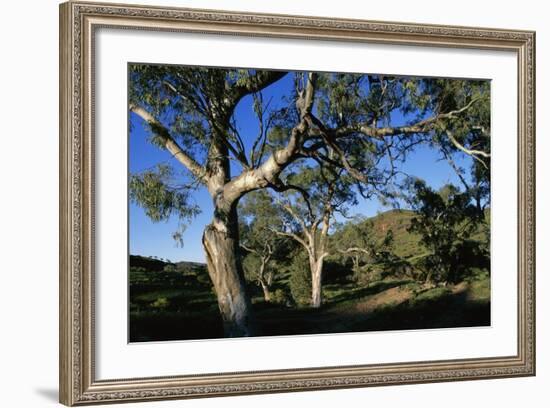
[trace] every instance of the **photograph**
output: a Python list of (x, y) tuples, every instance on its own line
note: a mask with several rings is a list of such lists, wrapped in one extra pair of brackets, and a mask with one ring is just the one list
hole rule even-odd
[(131, 62), (127, 63), (128, 120), (128, 339), (129, 343), (245, 337), (310, 335), (398, 330), (419, 330), (491, 326), (491, 79), (482, 78), (423, 77), (378, 73), (290, 71), (240, 67), (190, 66)]
[[(58, 292), (59, 334), (59, 401), (67, 406), (202, 398), (321, 391), (328, 395), (344, 388), (381, 387), (367, 397), (386, 401), (382, 389), (410, 389), (413, 393), (429, 382), (435, 391), (432, 403), (448, 397), (447, 383), (506, 378), (506, 385), (537, 374), (536, 286), (536, 52), (537, 24), (524, 25), (522, 7), (511, 12), (517, 19), (504, 19), (489, 6), (476, 5), (476, 13), (429, 16), (437, 7), (424, 8), (404, 2), (402, 8), (368, 10), (337, 8), (277, 9), (280, 3), (256, 9), (133, 4), (108, 4), (74, 0), (59, 5), (59, 211)], [(520, 392), (505, 400), (521, 406), (525, 393)], [(484, 392), (486, 405), (506, 393)], [(463, 407), (470, 402), (459, 398), (454, 402)]]

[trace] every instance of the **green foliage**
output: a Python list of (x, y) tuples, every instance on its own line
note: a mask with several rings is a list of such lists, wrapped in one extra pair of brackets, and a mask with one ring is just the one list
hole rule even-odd
[(159, 309), (166, 309), (170, 304), (169, 300), (165, 297), (159, 297), (150, 305), (153, 307)]
[[(293, 186), (297, 186), (302, 190), (291, 189), (285, 193), (285, 203), (291, 205), (302, 219), (309, 223), (314, 218), (321, 218), (325, 212), (330, 211), (331, 215), (337, 212), (345, 214), (350, 205), (358, 204), (356, 194), (352, 187), (357, 181), (341, 169), (336, 168), (327, 164), (323, 164), (322, 166), (310, 163), (299, 163), (289, 167), (289, 171), (286, 174), (285, 183)], [(303, 191), (307, 192), (307, 197), (304, 196)], [(296, 222), (290, 219), (286, 222)]]
[(265, 190), (259, 190), (247, 194), (239, 204), (239, 210), (241, 218), (242, 231), (241, 236), (243, 243), (248, 244), (255, 248), (259, 247), (267, 242), (275, 244), (280, 242), (282, 238), (273, 232), (281, 229), (281, 218), (280, 209), (275, 205), (273, 197)]
[(141, 173), (130, 175), (129, 184), (129, 194), (130, 200), (144, 208), (147, 216), (154, 222), (166, 221), (173, 215), (177, 216), (180, 221), (179, 228), (173, 235), (174, 239), (183, 245), (182, 234), (185, 228), (184, 222), (194, 217), (199, 211), (199, 207), (191, 202), (190, 194), (193, 188), (189, 186), (179, 186), (175, 184), (173, 167), (159, 163), (153, 170), (147, 170)]
[(412, 219), (410, 229), (420, 234), (422, 238), (422, 244), (432, 252), (418, 263), (425, 271), (425, 279), (439, 282), (443, 281), (458, 282), (471, 273), (473, 267), (488, 267), (489, 260), (488, 243), (484, 245), (472, 240), (472, 236), (479, 230), (479, 225), (484, 222), (485, 217), (472, 202), (472, 198), (469, 192), (462, 192), (453, 185), (444, 186), (441, 190), (436, 192), (419, 179), (413, 183), (413, 202), (419, 215)]
[[(295, 245), (288, 237), (283, 237), (275, 232), (282, 230), (282, 224), (280, 210), (274, 203), (273, 197), (266, 190), (260, 190), (248, 194), (239, 204), (239, 208), (241, 217), (239, 229), (240, 235), (240, 241), (243, 251), (243, 267), (247, 281), (259, 281), (263, 280), (265, 284), (270, 284), (274, 278), (282, 263), (286, 262), (289, 253)], [(263, 272), (264, 276), (259, 276), (262, 260), (265, 264)]]
[(169, 273), (176, 272), (176, 266), (175, 264), (167, 263), (164, 267), (163, 271)]
[(310, 303), (311, 299), (311, 275), (309, 263), (307, 256), (304, 251), (300, 251), (294, 257), (289, 267), (290, 272), (289, 285), (292, 297), (297, 304), (305, 305)]
[(351, 264), (354, 280), (361, 285), (366, 285), (375, 279), (381, 279), (388, 274), (395, 274), (405, 261), (395, 254), (394, 247), (394, 235), (393, 230), (385, 227), (380, 231), (375, 226), (375, 219), (365, 219), (359, 218), (353, 222), (349, 222), (340, 226), (332, 238), (333, 245), (342, 263)]
[(271, 297), (271, 301), (274, 303), (282, 305), (288, 305), (290, 301), (289, 302), (289, 297), (285, 291), (286, 290), (280, 289), (282, 288), (278, 288), (272, 293)]
[(258, 256), (252, 253), (247, 253), (243, 259), (243, 268), (245, 275), (245, 279), (250, 282), (258, 282), (258, 271), (260, 267), (261, 260)]

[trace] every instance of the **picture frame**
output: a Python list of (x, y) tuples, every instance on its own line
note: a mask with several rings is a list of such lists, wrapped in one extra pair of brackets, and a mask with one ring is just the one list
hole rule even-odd
[[(387, 385), (527, 376), (535, 374), (535, 32), (527, 31), (339, 19), (131, 5), (72, 2), (60, 4), (60, 333), (60, 402), (67, 405), (205, 397)], [(143, 33), (195, 33), (203, 35), (228, 35), (238, 38), (268, 38), (274, 40), (326, 41), (335, 44), (374, 44), (381, 46), (441, 48), (453, 52), (469, 50), (513, 53), (517, 61), (517, 143), (517, 197), (510, 197), (517, 205), (517, 267), (513, 270), (517, 280), (517, 323), (515, 332), (516, 354), (397, 362), (330, 365), (315, 364), (302, 368), (293, 367), (262, 370), (245, 370), (229, 369), (219, 372), (120, 377), (97, 379), (96, 315), (97, 287), (96, 264), (96, 193), (101, 187), (96, 181), (96, 110), (95, 87), (97, 32), (103, 28), (125, 32), (134, 30)]]

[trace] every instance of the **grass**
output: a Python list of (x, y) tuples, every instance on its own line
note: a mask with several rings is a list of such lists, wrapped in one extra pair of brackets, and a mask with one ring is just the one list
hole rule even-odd
[[(323, 285), (323, 306), (318, 309), (297, 305), (291, 301), (288, 272), (282, 272), (274, 283), (272, 293), (278, 292), (277, 303), (265, 303), (260, 286), (251, 283), (248, 288), (258, 326), (258, 335), (265, 336), (437, 328), (483, 326), (490, 325), (490, 277), (487, 271), (479, 270), (465, 281), (455, 285), (428, 287), (409, 277), (398, 278), (390, 275), (362, 286), (350, 281), (351, 274), (335, 279), (327, 279)], [(131, 342), (218, 338), (223, 337), (222, 323), (218, 309), (217, 302), (204, 264), (182, 262), (171, 264), (161, 260), (135, 256), (130, 256), (130, 338)], [(383, 239), (388, 229), (393, 230), (395, 253), (414, 266), (429, 254), (420, 244), (420, 237), (407, 231), (414, 213), (408, 211), (391, 210), (373, 218), (375, 231), (379, 239)]]
[[(289, 307), (282, 304), (268, 303), (263, 300), (260, 289), (253, 286), (253, 308), (258, 324), (258, 335), (264, 336), (328, 333), (477, 326), (490, 324), (490, 279), (486, 274), (454, 286), (426, 288), (411, 279), (386, 278), (363, 287), (351, 282), (325, 285), (323, 289), (324, 303), (320, 309), (314, 309), (307, 306)], [(224, 336), (215, 296), (208, 282), (201, 283), (196, 277), (198, 271), (188, 272), (150, 272), (153, 283), (148, 291), (143, 281), (143, 271), (137, 271), (132, 275), (139, 281), (138, 285), (131, 285), (130, 338), (131, 342), (219, 338)], [(175, 288), (171, 282), (178, 281), (180, 286)], [(164, 284), (158, 279), (161, 275), (164, 279)]]

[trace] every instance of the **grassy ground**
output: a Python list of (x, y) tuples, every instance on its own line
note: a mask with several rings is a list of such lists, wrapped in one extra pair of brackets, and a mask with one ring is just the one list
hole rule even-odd
[[(490, 325), (490, 280), (486, 275), (473, 280), (443, 287), (425, 287), (412, 280), (404, 279), (386, 279), (361, 287), (351, 282), (325, 285), (323, 290), (324, 304), (320, 309), (292, 306), (282, 303), (265, 303), (261, 297), (258, 288), (251, 287), (253, 294), (253, 307), (258, 324), (258, 335), (264, 336), (327, 333), (480, 326)], [(216, 299), (204, 270), (196, 266), (181, 272), (147, 271), (142, 268), (132, 269), (130, 279), (130, 340), (134, 342), (216, 338), (223, 337), (222, 325), (217, 308)]]

